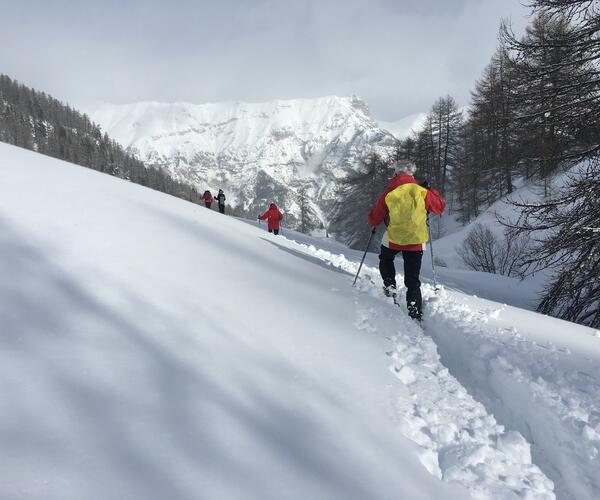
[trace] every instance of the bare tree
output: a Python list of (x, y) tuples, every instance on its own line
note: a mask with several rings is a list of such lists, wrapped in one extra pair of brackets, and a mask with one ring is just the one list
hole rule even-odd
[(522, 267), (523, 258), (528, 244), (528, 239), (526, 235), (513, 235), (508, 232), (504, 234), (502, 238), (497, 237), (491, 230), (479, 222), (469, 233), (462, 245), (457, 251), (467, 266), (474, 270), (508, 276), (523, 276)]

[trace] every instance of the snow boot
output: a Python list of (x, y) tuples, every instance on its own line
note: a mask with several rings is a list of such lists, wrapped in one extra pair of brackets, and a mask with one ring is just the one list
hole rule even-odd
[(421, 323), (422, 319), (422, 313), (415, 302), (407, 302), (408, 314), (410, 318), (415, 320), (420, 323)]
[(390, 286), (384, 286), (383, 288), (383, 292), (386, 297), (391, 297), (395, 299), (397, 295), (396, 286), (392, 285), (388, 285)]

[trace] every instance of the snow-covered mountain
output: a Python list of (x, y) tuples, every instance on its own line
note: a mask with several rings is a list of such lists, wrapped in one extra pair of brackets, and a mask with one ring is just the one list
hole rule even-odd
[(275, 200), (290, 214), (298, 215), (296, 191), (299, 186), (307, 186), (316, 216), (326, 223), (328, 210), (335, 198), (336, 182), (371, 152), (391, 153), (397, 142), (391, 133), (379, 127), (369, 113), (367, 104), (356, 96), (312, 99), (282, 100), (251, 104), (238, 102), (203, 104), (145, 102), (125, 105), (103, 105), (89, 111), (90, 116), (113, 138), (132, 151), (147, 164), (165, 167), (178, 179), (193, 183), (199, 190), (223, 188), (231, 204), (253, 214), (265, 208), (268, 202)]

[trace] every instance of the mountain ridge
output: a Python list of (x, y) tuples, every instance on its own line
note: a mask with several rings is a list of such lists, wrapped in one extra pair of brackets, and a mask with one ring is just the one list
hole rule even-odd
[(224, 188), (231, 204), (245, 213), (254, 213), (271, 200), (283, 206), (292, 225), (301, 218), (297, 191), (302, 187), (307, 190), (314, 224), (328, 226), (327, 214), (335, 202), (338, 182), (355, 169), (373, 152), (388, 156), (395, 150), (398, 140), (388, 131), (381, 128), (370, 114), (368, 106), (360, 97), (327, 96), (323, 98), (279, 100), (256, 103), (245, 103), (238, 101), (205, 104), (146, 102), (117, 105), (106, 104), (89, 111), (90, 117), (127, 149), (148, 165), (167, 169), (174, 178), (195, 185), (199, 190)]

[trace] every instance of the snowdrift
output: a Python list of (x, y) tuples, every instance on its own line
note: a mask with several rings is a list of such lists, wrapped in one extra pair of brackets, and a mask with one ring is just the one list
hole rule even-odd
[(360, 256), (340, 245), (285, 232), (286, 238), (270, 236), (261, 228), (114, 178), (0, 143), (0, 383), (4, 391), (0, 404), (0, 498), (56, 499), (107, 498), (415, 499), (426, 498), (555, 498), (595, 498), (600, 492), (598, 480), (600, 436), (600, 341), (592, 330), (444, 289), (439, 297), (426, 285), (427, 319), (422, 330), (399, 309), (380, 297), (374, 255), (370, 255), (364, 276), (356, 290), (349, 287)]

